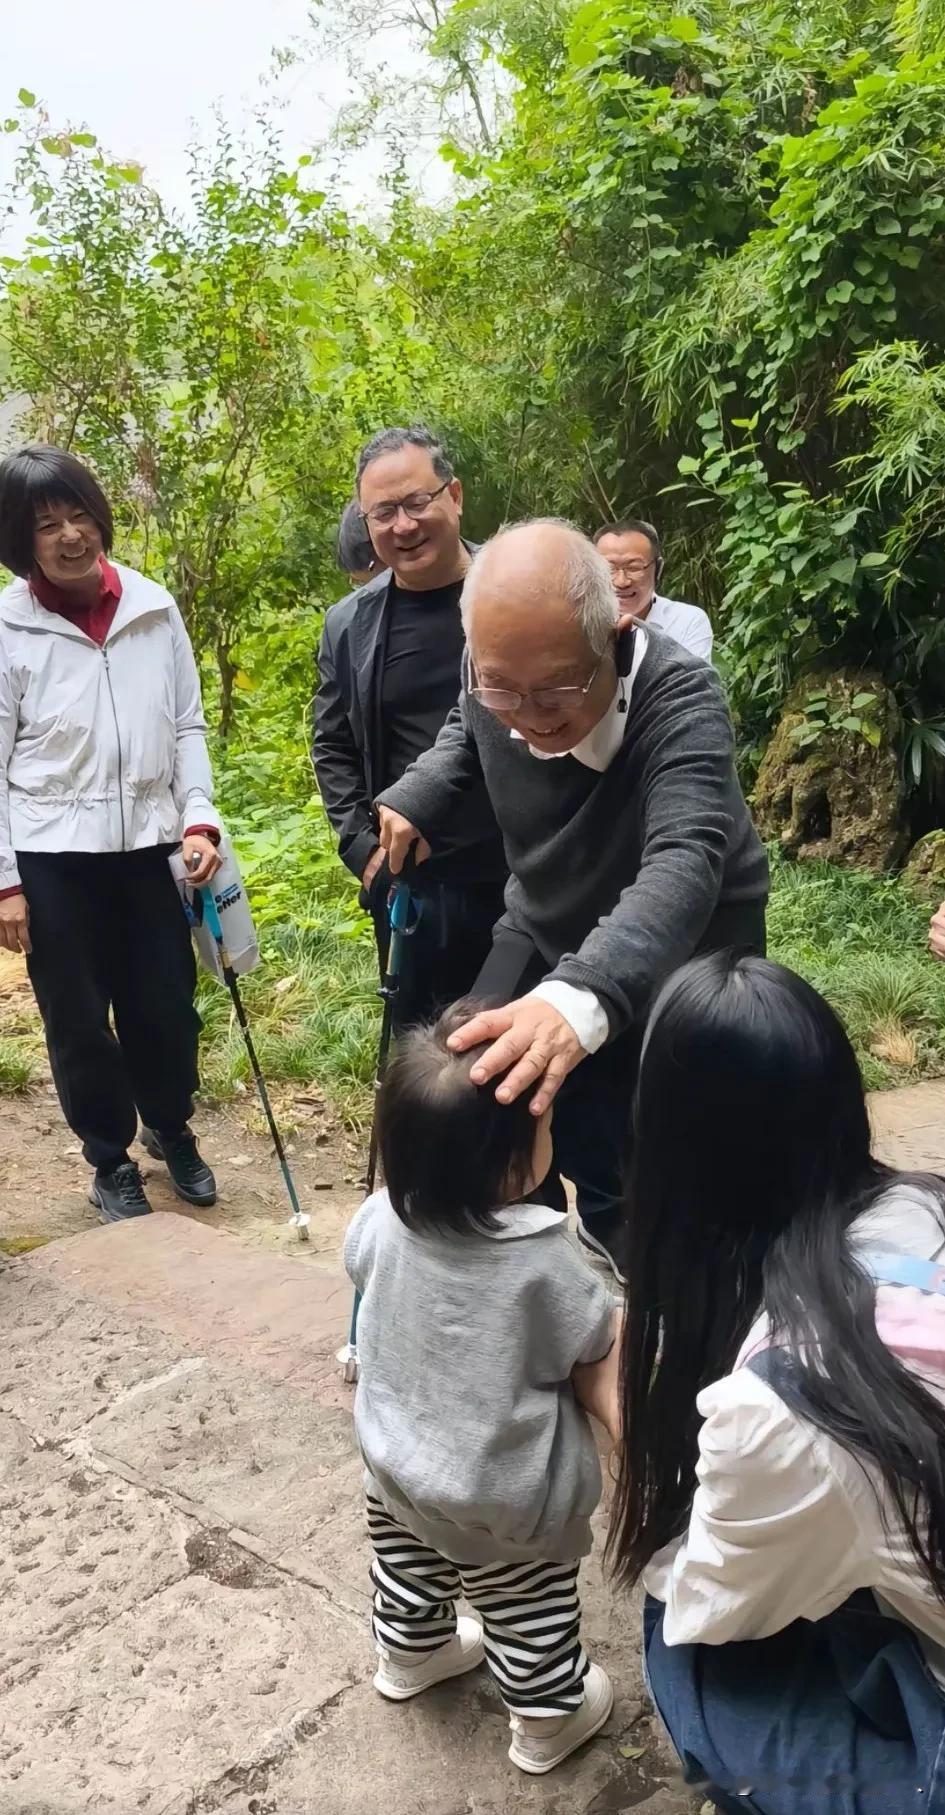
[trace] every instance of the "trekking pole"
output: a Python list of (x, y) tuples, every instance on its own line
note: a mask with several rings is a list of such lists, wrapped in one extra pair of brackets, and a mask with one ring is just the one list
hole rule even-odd
[(229, 991), (241, 1030), (257, 1090), (266, 1118), (292, 1211), (290, 1226), (296, 1229), (301, 1240), (309, 1241), (309, 1216), (302, 1211), (280, 1133), (275, 1119), (266, 1085), (261, 1070), (239, 990), (237, 978), (226, 949), (221, 921), (212, 890), (208, 885), (200, 888), (204, 922), (215, 942), (220, 956), (224, 981)]
[[(383, 1004), (382, 1018), (375, 1074), (373, 1110), (365, 1184), (365, 1198), (372, 1196), (376, 1178), (378, 1151), (378, 1103), (392, 1036), (395, 1006), (398, 993), (406, 939), (416, 931), (422, 909), (411, 896), (410, 882), (415, 870), (415, 859), (412, 846), (402, 870), (391, 891), (388, 913), (390, 936), (384, 976), (378, 992)], [(356, 1290), (353, 1301), (348, 1342), (337, 1354), (345, 1384), (354, 1384), (358, 1378), (357, 1328), (361, 1298)]]

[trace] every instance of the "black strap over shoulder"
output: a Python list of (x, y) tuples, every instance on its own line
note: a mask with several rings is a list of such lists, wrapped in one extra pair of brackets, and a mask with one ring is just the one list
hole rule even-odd
[(803, 1396), (800, 1370), (794, 1357), (777, 1347), (766, 1347), (749, 1358), (744, 1365), (764, 1381), (781, 1397), (795, 1404)]
[(793, 1357), (786, 1354), (784, 1349), (760, 1349), (756, 1355), (744, 1363), (759, 1379), (763, 1379), (779, 1393), (782, 1386), (793, 1382), (795, 1393), (798, 1382), (798, 1367)]

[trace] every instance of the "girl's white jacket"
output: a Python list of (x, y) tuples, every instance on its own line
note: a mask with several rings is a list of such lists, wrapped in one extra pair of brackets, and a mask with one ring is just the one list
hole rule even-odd
[(38, 604), (25, 580), (17, 579), (0, 596), (0, 890), (19, 883), (15, 851), (111, 853), (178, 841), (190, 825), (220, 827), (212, 802), (212, 782), (198, 675), (191, 645), (177, 605), (162, 587), (125, 566), (118, 566), (123, 592), (103, 648), (66, 619)]

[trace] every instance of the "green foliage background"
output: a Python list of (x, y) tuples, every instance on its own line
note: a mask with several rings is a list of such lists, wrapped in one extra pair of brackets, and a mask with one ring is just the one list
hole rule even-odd
[[(5, 392), (26, 397), (25, 426), (91, 459), (119, 506), (121, 554), (168, 584), (181, 602), (204, 669), (221, 794), (259, 916), (290, 988), (257, 1004), (274, 1012), (271, 1063), (301, 1077), (330, 1046), (338, 1089), (369, 1075), (372, 968), (351, 886), (337, 864), (309, 775), (307, 721), (321, 614), (344, 587), (332, 564), (332, 539), (361, 441), (382, 423), (427, 418), (443, 431), (466, 483), (468, 529), (481, 536), (509, 517), (559, 511), (587, 527), (623, 511), (655, 516), (668, 546), (666, 589), (711, 609), (748, 781), (790, 683), (802, 671), (849, 662), (880, 670), (903, 709), (903, 761), (914, 831), (941, 820), (945, 747), (945, 138), (945, 21), (940, 1), (736, 0), (455, 0), (429, 27), (429, 92), (471, 98), (472, 129), (445, 139), (453, 192), (435, 209), (416, 197), (395, 152), (382, 217), (355, 217), (315, 184), (309, 158), (289, 167), (272, 128), (245, 146), (222, 131), (212, 153), (194, 154), (187, 214), (172, 215), (134, 167), (112, 162), (89, 132), (59, 131), (25, 90), (3, 126), (18, 148), (14, 203), (33, 220), (26, 253), (0, 260), (0, 374)], [(893, 884), (779, 872), (773, 923), (776, 947), (842, 999), (874, 1079), (899, 1074), (871, 1050), (887, 1023), (914, 1031), (909, 1075), (939, 1065), (945, 1000), (921, 954), (922, 916)], [(906, 943), (921, 969), (883, 976), (875, 952)], [(239, 1063), (218, 1029), (219, 1088)]]

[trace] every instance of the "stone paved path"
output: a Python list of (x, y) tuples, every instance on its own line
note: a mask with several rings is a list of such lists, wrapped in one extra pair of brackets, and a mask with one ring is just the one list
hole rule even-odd
[(871, 1100), (871, 1115), (877, 1149), (888, 1162), (902, 1169), (927, 1170), (945, 1173), (945, 1080), (936, 1080), (877, 1094)]
[(620, 1686), (619, 1705), (604, 1737), (548, 1780), (522, 1780), (507, 1763), (505, 1717), (485, 1674), (398, 1708), (382, 1703), (370, 1687), (366, 1578), (359, 1473), (351, 1437), (350, 1398), (333, 1361), (350, 1308), (346, 1282), (333, 1270), (273, 1257), (171, 1213), (54, 1242), (0, 1271), (4, 1355), (0, 1380), (0, 1815), (212, 1815), (488, 1815), (531, 1810), (606, 1815), (640, 1807), (652, 1815), (678, 1815), (700, 1805), (676, 1787), (643, 1708), (635, 1609), (611, 1598), (596, 1561), (588, 1571), (587, 1637)]
[[(679, 1783), (646, 1711), (637, 1665), (637, 1610), (605, 1585), (597, 1557), (587, 1571), (587, 1636), (620, 1687), (616, 1712), (604, 1735), (575, 1760), (546, 1780), (522, 1780), (507, 1766), (503, 1713), (484, 1675), (392, 1709), (370, 1687), (359, 1475), (351, 1438), (350, 1401), (332, 1359), (347, 1323), (348, 1289), (335, 1268), (315, 1259), (304, 1267), (168, 1212), (138, 1223), (61, 1239), (0, 1268), (0, 1595), (0, 1815), (443, 1815), (622, 1815), (692, 1815), (700, 1806)], [(945, 1169), (945, 1084), (891, 1093), (873, 1106), (880, 1147), (897, 1164)]]

